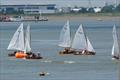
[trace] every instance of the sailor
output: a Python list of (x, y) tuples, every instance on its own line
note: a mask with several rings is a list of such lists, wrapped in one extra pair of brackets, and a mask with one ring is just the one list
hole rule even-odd
[(117, 56), (114, 56), (112, 57), (116, 59), (119, 60), (119, 57)]
[(13, 54), (16, 54), (17, 50), (16, 52), (15, 50)]
[(68, 53), (69, 51), (69, 49), (67, 48), (65, 48), (65, 52)]
[(82, 50), (82, 54), (86, 53), (85, 52), (85, 50)]

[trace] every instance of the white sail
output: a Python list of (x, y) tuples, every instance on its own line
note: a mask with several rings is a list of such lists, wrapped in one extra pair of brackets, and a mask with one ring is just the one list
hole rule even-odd
[(87, 36), (87, 42), (88, 48), (87, 46), (88, 49), (87, 50), (91, 52), (95, 52), (95, 51), (91, 43), (88, 38)]
[(116, 56), (119, 57), (120, 56), (120, 52), (118, 42), (116, 30), (116, 28), (114, 24), (113, 31), (113, 43), (112, 52), (112, 56)]
[(31, 48), (30, 41), (31, 43), (30, 38), (30, 25), (28, 25), (27, 28), (25, 36), (25, 52), (31, 52)]
[(70, 34), (69, 21), (67, 21), (67, 22), (62, 29), (61, 33), (60, 34), (60, 39), (59, 46), (64, 47), (70, 47), (71, 45)]
[(72, 45), (72, 48), (78, 50), (83, 50), (87, 49), (87, 44), (86, 37), (83, 30), (82, 24), (81, 24), (75, 34)]
[(11, 40), (7, 49), (10, 50), (17, 50), (24, 51), (24, 36), (23, 23), (21, 23), (19, 27), (14, 34)]

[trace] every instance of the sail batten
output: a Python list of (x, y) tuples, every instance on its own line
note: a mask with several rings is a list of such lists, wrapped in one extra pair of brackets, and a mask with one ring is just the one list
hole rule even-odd
[(9, 44), (7, 49), (10, 50), (17, 50), (24, 51), (24, 44), (25, 46), (24, 41), (24, 35), (23, 24), (22, 22), (14, 34)]
[(58, 46), (63, 47), (70, 47), (71, 45), (70, 32), (70, 27), (69, 29), (70, 24), (69, 26), (69, 20), (68, 20), (62, 29), (60, 35), (60, 41)]

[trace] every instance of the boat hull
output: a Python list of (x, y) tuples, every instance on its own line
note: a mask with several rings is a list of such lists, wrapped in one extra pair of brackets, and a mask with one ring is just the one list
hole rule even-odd
[(76, 51), (76, 52), (72, 54), (74, 55), (95, 55), (96, 53), (95, 52), (91, 52), (89, 51), (84, 53)]
[(97, 53), (93, 52), (90, 51), (83, 53), (79, 51), (75, 51), (69, 50), (71, 51), (60, 51), (59, 54), (67, 54), (80, 55), (95, 55)]
[(15, 56), (15, 53), (9, 53), (8, 56), (11, 57)]
[(76, 52), (74, 51), (71, 50), (67, 51), (60, 51), (59, 54), (72, 54)]
[(26, 59), (43, 59), (43, 57), (26, 57)]
[(27, 53), (27, 56), (24, 58), (29, 59), (43, 59), (43, 56), (42, 58), (38, 52), (38, 55), (35, 55), (37, 54), (30, 52), (32, 53)]
[(15, 57), (18, 58), (22, 58), (26, 57), (26, 54), (23, 52), (16, 52)]

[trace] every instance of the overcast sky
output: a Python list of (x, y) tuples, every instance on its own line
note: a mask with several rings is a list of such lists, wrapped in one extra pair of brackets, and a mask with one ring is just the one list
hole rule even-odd
[[(73, 6), (77, 5), (78, 6), (82, 6), (87, 7), (88, 5), (89, 0), (4, 0), (0, 0), (1, 4), (7, 5), (8, 4), (26, 4), (24, 5), (31, 4), (55, 4), (60, 7), (63, 6)], [(90, 0), (91, 1), (91, 5), (94, 6), (99, 6), (97, 7), (102, 6), (104, 6), (106, 1), (108, 4), (113, 4), (117, 1), (117, 3), (120, 2), (120, 0)]]

